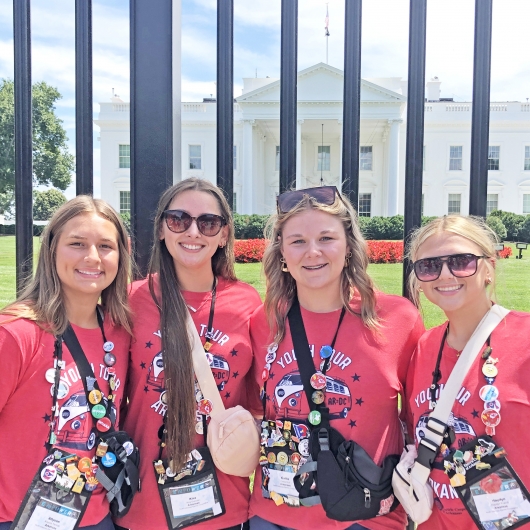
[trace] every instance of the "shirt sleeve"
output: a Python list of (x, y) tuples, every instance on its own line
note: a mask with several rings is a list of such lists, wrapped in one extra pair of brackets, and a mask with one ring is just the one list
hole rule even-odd
[(20, 377), (23, 371), (24, 360), (24, 356), (19, 344), (15, 339), (11, 333), (2, 326), (0, 329), (0, 349), (1, 379), (2, 383), (0, 386), (0, 412), (2, 411), (17, 388)]

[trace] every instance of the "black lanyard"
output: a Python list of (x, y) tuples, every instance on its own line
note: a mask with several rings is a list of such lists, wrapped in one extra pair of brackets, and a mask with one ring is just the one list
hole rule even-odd
[[(440, 370), (440, 367), (444, 346), (446, 342), (449, 331), (449, 321), (442, 337), (434, 371), (432, 373), (433, 378), (430, 387), (430, 407), (432, 410), (436, 406), (437, 400), (436, 395), (438, 392), (440, 387), (439, 382), (442, 378), (442, 374)], [(490, 341), (491, 343), (491, 333), (486, 340), (487, 348), (484, 353), (483, 358), (487, 358), (491, 352)], [(487, 352), (487, 357), (484, 356)]]
[[(215, 276), (211, 293), (211, 301), (208, 322), (207, 329), (205, 334), (206, 340), (204, 347), (205, 352), (208, 352), (212, 345), (208, 340), (212, 338), (213, 332), (213, 322), (216, 298), (217, 279)], [(167, 417), (167, 408), (163, 418), (163, 423), (158, 432), (158, 436), (160, 440), (159, 445), (159, 451), (158, 460), (161, 460), (163, 450), (166, 445), (166, 439), (167, 431), (166, 427)], [(207, 431), (206, 416), (202, 414), (204, 444), (206, 447), (207, 441)]]

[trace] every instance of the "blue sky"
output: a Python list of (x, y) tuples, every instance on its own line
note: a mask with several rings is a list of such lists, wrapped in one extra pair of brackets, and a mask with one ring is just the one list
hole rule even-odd
[[(32, 73), (34, 81), (44, 80), (58, 88), (64, 97), (57, 105), (57, 111), (68, 133), (71, 151), (75, 153), (74, 18), (74, 0), (32, 0)], [(471, 99), (472, 83), (474, 0), (428, 0), (427, 79), (437, 75), (442, 82), (442, 96), (462, 101)], [(530, 0), (494, 0), (494, 9), (491, 96), (494, 101), (524, 101), (530, 97), (530, 57), (527, 43)], [(280, 16), (281, 0), (234, 0), (234, 73), (235, 95), (241, 94), (242, 78), (258, 76), (280, 77)], [(129, 100), (129, 33), (127, 0), (93, 0), (93, 39), (94, 111), (96, 116), (99, 109), (98, 102), (110, 100), (112, 88), (125, 100)], [(408, 29), (408, 0), (363, 0), (363, 25), (362, 76), (366, 78), (389, 77), (407, 77)], [(198, 101), (215, 93), (216, 63), (216, 0), (182, 0), (182, 100)], [(299, 0), (299, 70), (325, 60), (324, 20), (327, 3), (323, 0)], [(12, 0), (0, 0), (0, 78), (13, 77)], [(344, 0), (329, 0), (330, 34), (329, 41), (329, 64), (339, 68), (343, 66)], [(99, 175), (99, 145), (95, 141), (94, 168)]]

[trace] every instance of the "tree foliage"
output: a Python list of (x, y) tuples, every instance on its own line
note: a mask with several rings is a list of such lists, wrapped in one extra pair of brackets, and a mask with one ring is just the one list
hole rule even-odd
[(67, 200), (64, 194), (58, 190), (53, 188), (45, 191), (39, 191), (35, 190), (33, 193), (33, 216), (35, 220), (42, 221), (49, 220), (58, 208), (64, 204)]
[(486, 220), (486, 223), (493, 231), (497, 236), (500, 242), (505, 241), (507, 234), (507, 230), (505, 226), (500, 217), (489, 215)]
[[(55, 102), (62, 97), (58, 90), (44, 82), (38, 82), (33, 85), (32, 90), (33, 158), (33, 181), (35, 185), (51, 185), (61, 190), (66, 189), (71, 182), (71, 173), (74, 169), (74, 157), (68, 152), (66, 132), (63, 127), (63, 121), (55, 115)], [(2, 79), (0, 83), (0, 199), (0, 213), (7, 209), (13, 197), (15, 178), (14, 121), (14, 84), (12, 80)]]

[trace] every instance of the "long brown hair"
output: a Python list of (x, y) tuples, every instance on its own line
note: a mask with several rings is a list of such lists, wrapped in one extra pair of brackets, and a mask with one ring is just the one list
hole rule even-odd
[(68, 318), (63, 298), (61, 282), (57, 273), (56, 260), (56, 253), (58, 241), (66, 223), (78, 215), (93, 213), (111, 222), (117, 231), (119, 258), (118, 272), (115, 279), (101, 294), (101, 304), (113, 324), (120, 326), (132, 334), (132, 320), (127, 298), (127, 287), (131, 277), (131, 260), (128, 250), (128, 235), (122, 220), (112, 207), (104, 201), (87, 195), (79, 195), (59, 208), (43, 231), (38, 261), (35, 274), (16, 301), (4, 308), (0, 313), (14, 316), (16, 318), (27, 318), (54, 334), (60, 334), (64, 332), (68, 323)]
[[(185, 463), (187, 455), (193, 448), (196, 404), (194, 389), (194, 376), (191, 347), (185, 324), (187, 319), (188, 309), (181, 292), (181, 287), (173, 259), (160, 235), (163, 229), (164, 213), (177, 195), (186, 191), (199, 191), (211, 194), (217, 200), (222, 216), (227, 220), (228, 234), (226, 245), (218, 248), (212, 258), (212, 268), (214, 275), (235, 281), (234, 262), (234, 234), (231, 210), (221, 190), (206, 180), (195, 178), (188, 178), (166, 190), (160, 199), (154, 222), (154, 243), (149, 266), (149, 288), (160, 314), (160, 326), (166, 389), (168, 396), (168, 404), (166, 422), (166, 448), (174, 469)], [(158, 273), (159, 283), (155, 284), (154, 273)]]
[(361, 297), (361, 318), (368, 329), (377, 330), (379, 323), (376, 311), (376, 298), (373, 283), (367, 272), (368, 263), (367, 246), (358, 226), (357, 215), (353, 207), (346, 197), (341, 198), (337, 196), (335, 202), (331, 205), (322, 204), (305, 194), (304, 197), (297, 206), (285, 213), (277, 213), (271, 216), (266, 228), (266, 237), (271, 241), (264, 254), (263, 264), (266, 281), (266, 294), (264, 306), (271, 329), (274, 330), (274, 342), (279, 343), (285, 335), (285, 319), (296, 293), (296, 282), (290, 273), (281, 271), (281, 239), (283, 226), (291, 218), (309, 209), (319, 210), (335, 216), (341, 220), (345, 232), (347, 245), (352, 255), (348, 263), (343, 269), (341, 277), (341, 295), (343, 306), (348, 312), (355, 314), (349, 304), (356, 290)]

